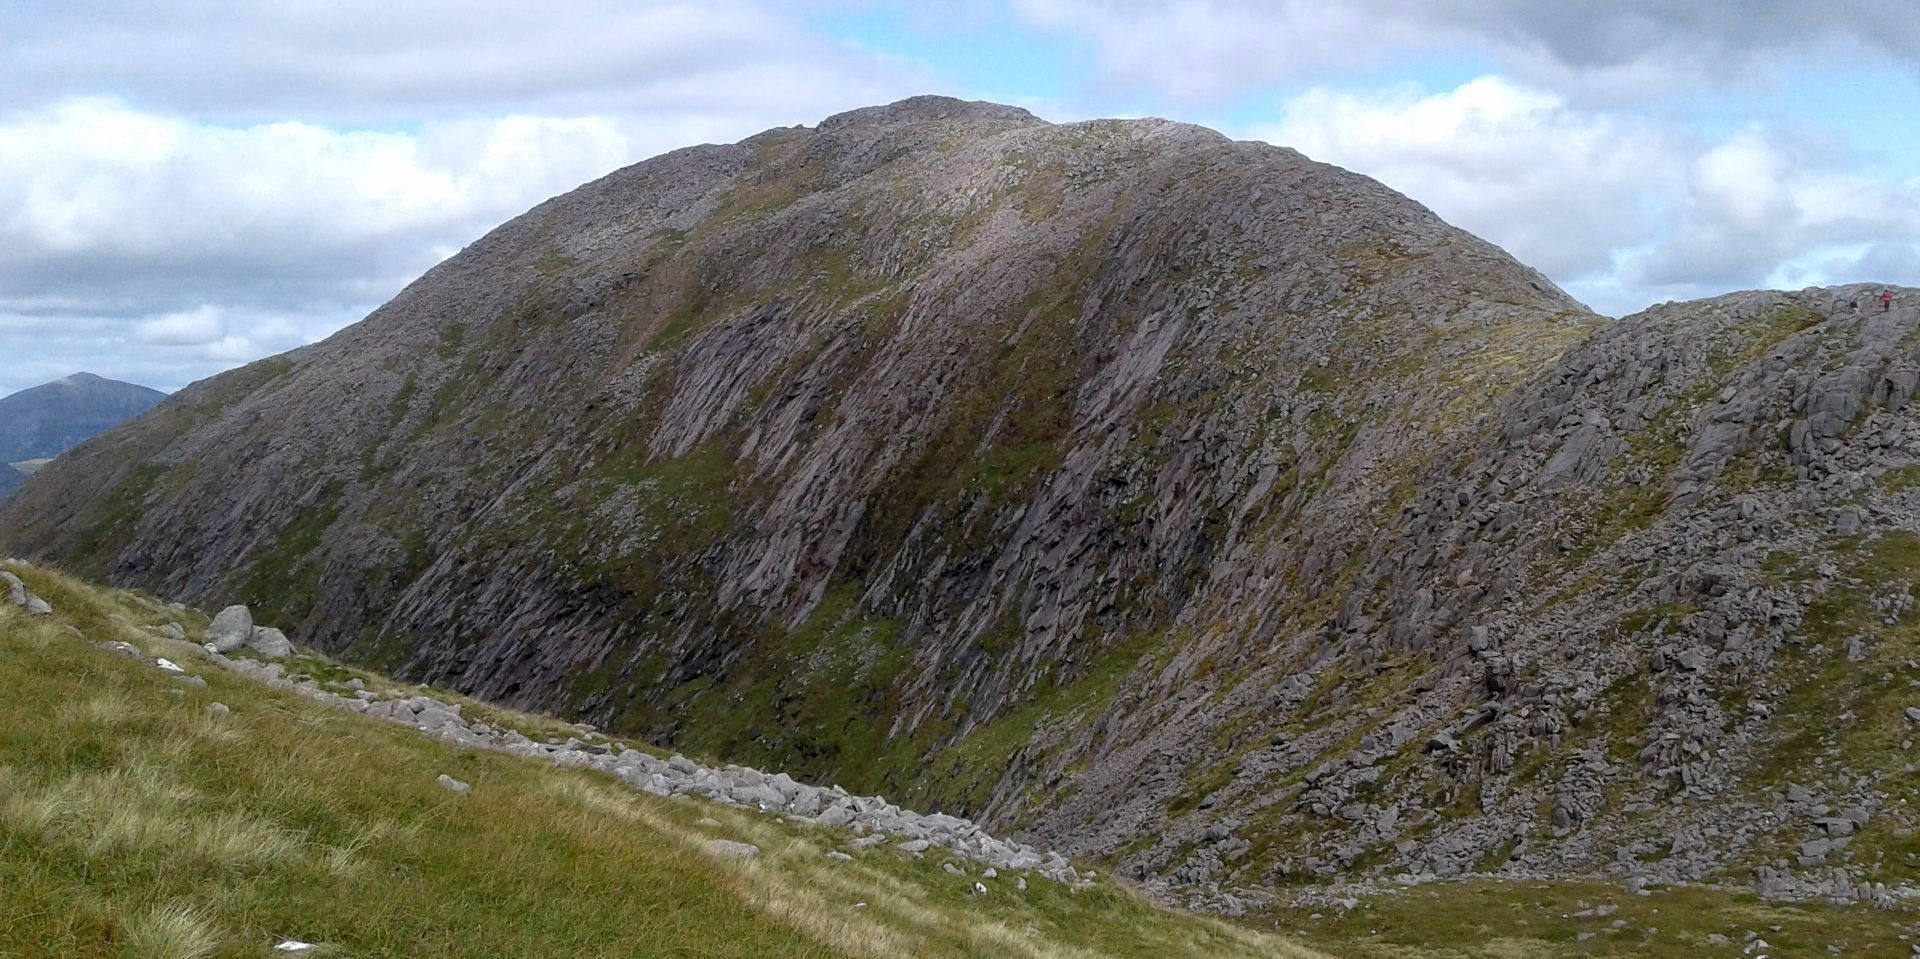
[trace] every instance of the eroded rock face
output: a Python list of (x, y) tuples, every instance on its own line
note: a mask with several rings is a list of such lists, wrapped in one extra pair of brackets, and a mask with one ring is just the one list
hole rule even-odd
[[(1864, 610), (1905, 623), (1911, 595), (1861, 574), (1920, 527), (1901, 472), (1920, 462), (1908, 407), (1920, 378), (1912, 293), (1886, 314), (1848, 309), (1861, 289), (1745, 294), (1602, 321), (1523, 266), (1377, 183), (1281, 150), (1155, 119), (1050, 125), (1012, 108), (924, 98), (639, 163), (535, 208), (440, 265), (366, 320), (323, 343), (191, 386), (156, 413), (53, 464), (0, 511), (0, 542), (191, 601), (238, 596), (317, 647), (512, 704), (570, 713), (638, 735), (967, 813), (1077, 853), (1114, 855), (1133, 878), (1229, 887), (1367, 868), (1451, 874), (1474, 868), (1703, 871), (1791, 825), (1790, 815), (1741, 792), (1792, 718), (1790, 658), (1839, 651), (1846, 670), (1887, 669), (1890, 646), (1844, 635), (1808, 640), (1807, 617), (1851, 633)], [(1835, 773), (1836, 801), (1880, 804), (1870, 788)]]

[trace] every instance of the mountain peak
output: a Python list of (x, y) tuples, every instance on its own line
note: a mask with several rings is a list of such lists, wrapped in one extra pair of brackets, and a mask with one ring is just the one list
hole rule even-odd
[(1002, 121), (1017, 125), (1039, 125), (1047, 123), (1023, 108), (984, 101), (968, 101), (941, 95), (919, 95), (883, 105), (859, 108), (830, 116), (819, 124), (819, 129), (825, 131), (864, 126), (877, 126), (934, 121)]

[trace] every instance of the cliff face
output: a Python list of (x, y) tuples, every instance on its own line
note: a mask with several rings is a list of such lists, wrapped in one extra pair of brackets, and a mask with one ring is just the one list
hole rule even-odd
[[(1613, 867), (1640, 829), (1696, 829), (1660, 858), (1660, 870), (1715, 869), (1789, 829), (1779, 797), (1746, 789), (1792, 746), (1833, 751), (1834, 795), (1875, 806), (1854, 740), (1810, 743), (1786, 719), (1806, 679), (1828, 668), (1882, 718), (1895, 688), (1864, 679), (1903, 647), (1861, 616), (1906, 623), (1895, 564), (1918, 528), (1905, 485), (1920, 316), (1847, 312), (1845, 291), (1743, 295), (1603, 322), (1531, 270), (1377, 183), (1280, 149), (1157, 120), (1050, 125), (1014, 108), (923, 98), (648, 160), (541, 205), (437, 267), (367, 319), (323, 343), (193, 385), (152, 414), (56, 462), (0, 510), (0, 545), (202, 604), (246, 601), (322, 648), (485, 697), (568, 712), (620, 730), (979, 816), (1118, 863), (1135, 878), (1243, 886), (1334, 872)], [(1742, 802), (1751, 835), (1698, 837), (1699, 825)]]

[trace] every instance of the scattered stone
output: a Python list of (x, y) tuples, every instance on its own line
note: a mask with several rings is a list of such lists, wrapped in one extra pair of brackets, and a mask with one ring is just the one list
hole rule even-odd
[(154, 661), (154, 665), (163, 671), (171, 673), (184, 674), (187, 670), (170, 660), (165, 658), (159, 658)]
[[(698, 798), (737, 805), (753, 804), (796, 820), (843, 827), (860, 834), (848, 843), (851, 849), (866, 849), (897, 841), (902, 850), (918, 856), (935, 847), (987, 867), (989, 876), (1008, 870), (1025, 870), (1063, 884), (1078, 885), (1083, 881), (1064, 857), (987, 834), (977, 823), (945, 814), (922, 814), (902, 809), (877, 796), (853, 796), (841, 788), (806, 785), (780, 773), (769, 774), (743, 766), (707, 767), (678, 754), (663, 760), (646, 751), (585, 744), (576, 739), (539, 743), (517, 732), (463, 719), (459, 706), (421, 695), (384, 699), (363, 688), (345, 696), (304, 675), (289, 675), (283, 663), (212, 654), (209, 660), (235, 673), (339, 708), (406, 725), (458, 746), (546, 760), (557, 765), (601, 771), (649, 794), (683, 801)], [(442, 774), (441, 786), (463, 793), (471, 787)]]
[(1914, 706), (1912, 707), (1907, 707), (1904, 712), (1905, 716), (1909, 721), (1920, 724), (1920, 706)]
[(825, 853), (826, 858), (837, 861), (852, 861), (853, 857), (843, 852), (836, 850), (829, 850)]
[(257, 626), (252, 629), (248, 644), (248, 648), (265, 657), (279, 659), (293, 655), (294, 647), (290, 640), (278, 628)]
[(468, 794), (471, 790), (471, 785), (443, 773), (438, 776), (437, 783), (442, 787), (457, 794)]
[(706, 847), (711, 851), (730, 858), (749, 859), (758, 858), (761, 854), (760, 848), (752, 844), (723, 839), (711, 839), (706, 842)]
[(53, 611), (51, 606), (44, 600), (37, 596), (29, 594), (25, 607), (28, 613), (34, 615), (50, 615)]
[(217, 715), (229, 715), (231, 711), (230, 707), (220, 702), (214, 702), (209, 705), (208, 710), (210, 714)]
[(279, 943), (272, 948), (277, 952), (299, 953), (313, 950), (318, 947), (314, 944), (294, 940), (286, 940)]
[(145, 661), (146, 657), (145, 653), (132, 644), (122, 641), (110, 641), (95, 644), (94, 648), (101, 651)]

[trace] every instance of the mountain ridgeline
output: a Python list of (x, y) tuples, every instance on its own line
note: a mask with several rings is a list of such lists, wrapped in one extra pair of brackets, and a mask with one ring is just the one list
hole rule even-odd
[(1737, 294), (1606, 321), (1512, 258), (1376, 182), (1285, 150), (1158, 119), (1049, 124), (1015, 108), (919, 98), (644, 161), (547, 202), (493, 231), (330, 340), (192, 385), (150, 414), (52, 464), (0, 509), (0, 546), (191, 603), (245, 602), (329, 653), (516, 706), (549, 709), (675, 746), (967, 814), (1225, 909), (1298, 879), (1405, 874), (1740, 876), (1775, 894), (1878, 894), (1914, 879), (1903, 745), (1920, 715), (1911, 578), (1920, 559), (1920, 315), (1908, 290), (1885, 312), (1859, 288)]
[(81, 372), (0, 398), (0, 497), (7, 495), (46, 460), (150, 410), (167, 397), (162, 392)]

